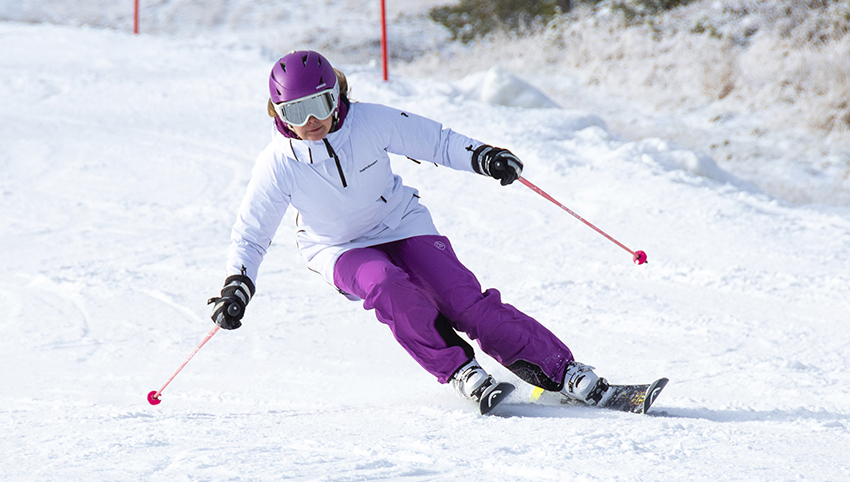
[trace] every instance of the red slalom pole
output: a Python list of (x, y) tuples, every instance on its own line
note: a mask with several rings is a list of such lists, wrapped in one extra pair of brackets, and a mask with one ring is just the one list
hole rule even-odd
[(139, 32), (139, 0), (134, 0), (134, 34), (138, 34)]
[(165, 384), (159, 390), (151, 391), (147, 396), (148, 402), (152, 405), (158, 405), (161, 401), (160, 397), (162, 392), (193, 357), (211, 338), (220, 328), (217, 324), (214, 328), (209, 331), (201, 342), (191, 353), (183, 363)]
[(633, 258), (633, 263), (640, 265), (648, 262), (646, 253), (643, 251), (633, 251), (592, 224), (562, 204), (535, 185), (523, 177), (519, 177), (519, 181), (541, 196), (558, 206), (617, 245), (631, 254)]
[(381, 45), (382, 67), (383, 80), (386, 81), (388, 80), (387, 45), (386, 20), (386, 11), (385, 0), (381, 0)]

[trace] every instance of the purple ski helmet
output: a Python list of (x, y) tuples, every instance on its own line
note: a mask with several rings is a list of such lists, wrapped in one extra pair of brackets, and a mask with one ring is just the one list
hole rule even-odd
[[(332, 65), (324, 56), (314, 51), (293, 51), (278, 60), (273, 67), (269, 79), (270, 100), (275, 104), (293, 101), (312, 96), (322, 91), (333, 90), (333, 111), (336, 121), (335, 130), (341, 126), (347, 112), (347, 106), (340, 99), (339, 87), (335, 71)], [(287, 137), (297, 137), (279, 116), (275, 121), (278, 130)]]
[(330, 62), (322, 55), (313, 51), (294, 51), (278, 60), (272, 69), (269, 81), (271, 99), (273, 103), (289, 102), (294, 100), (313, 95), (320, 91), (336, 87), (337, 80), (335, 72)]

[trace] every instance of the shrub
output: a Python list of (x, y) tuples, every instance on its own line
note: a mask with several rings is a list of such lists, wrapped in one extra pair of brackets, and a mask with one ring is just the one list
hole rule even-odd
[(497, 30), (521, 34), (533, 31), (535, 26), (549, 24), (557, 15), (568, 13), (573, 6), (583, 4), (595, 8), (606, 6), (622, 15), (627, 24), (647, 21), (647, 17), (652, 17), (690, 3), (696, 0), (461, 0), (459, 4), (432, 8), (428, 13), (431, 19), (449, 29), (453, 40), (459, 40), (466, 43), (478, 38), (484, 37)]
[(462, 0), (458, 5), (437, 7), (431, 9), (428, 14), (432, 20), (443, 25), (449, 29), (452, 35), (452, 40), (460, 40), (465, 43), (487, 35), (496, 30), (501, 30), (520, 33), (531, 30), (534, 25), (544, 24), (550, 21), (558, 14), (570, 10), (571, 0)]
[(627, 24), (639, 23), (646, 20), (649, 17), (660, 15), (667, 11), (686, 5), (697, 0), (614, 0), (609, 2), (613, 11), (617, 11), (622, 14)]

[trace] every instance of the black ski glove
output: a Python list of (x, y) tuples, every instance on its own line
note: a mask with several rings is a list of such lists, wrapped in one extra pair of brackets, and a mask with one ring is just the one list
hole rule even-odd
[(523, 167), (523, 163), (512, 153), (506, 149), (499, 148), (484, 144), (480, 146), (473, 152), (472, 159), (472, 166), (475, 172), (479, 174), (490, 176), (501, 181), (501, 185), (505, 186), (510, 184), (520, 177)]
[(220, 297), (215, 297), (208, 300), (208, 304), (214, 304), (211, 317), (215, 324), (226, 330), (236, 329), (242, 326), (241, 320), (244, 314), (245, 308), (256, 290), (249, 277), (242, 275), (233, 275), (226, 278), (224, 287), (222, 288)]

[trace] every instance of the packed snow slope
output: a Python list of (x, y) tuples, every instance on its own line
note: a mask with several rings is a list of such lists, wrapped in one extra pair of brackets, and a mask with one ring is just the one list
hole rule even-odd
[[(850, 209), (790, 205), (756, 190), (701, 155), (658, 138), (624, 141), (593, 113), (553, 108), (525, 82), (494, 69), (455, 83), (403, 77), (384, 84), (374, 66), (331, 60), (348, 73), (355, 100), (384, 103), (437, 119), (460, 132), (512, 150), (526, 162), (524, 176), (627, 245), (648, 252), (649, 264), (633, 266), (630, 255), (518, 183), (505, 188), (485, 177), (395, 159), (397, 172), (419, 189), (438, 226), (486, 287), (499, 287), (505, 299), (540, 320), (566, 341), (578, 358), (614, 383), (645, 382), (664, 375), (672, 380), (649, 416), (526, 404), (531, 389), (481, 353), (480, 362), (497, 376), (520, 387), (496, 416), (485, 417), (417, 366), (371, 313), (342, 297), (306, 268), (294, 245), (293, 211), (288, 214), (260, 272), (257, 292), (240, 330), (217, 333), (165, 390), (160, 406), (148, 405), (145, 394), (161, 387), (212, 326), (205, 301), (220, 289), (230, 228), (255, 157), (270, 139), (271, 125), (265, 113), (267, 72), (279, 53), (203, 40), (183, 40), (87, 28), (1, 23), (0, 28), (0, 360), (0, 480), (75, 481), (198, 481), (202, 480), (407, 481), (529, 480), (714, 481), (847, 480), (850, 476), (850, 345), (847, 320), (850, 307)], [(500, 105), (516, 96), (528, 99), (523, 105)]]

